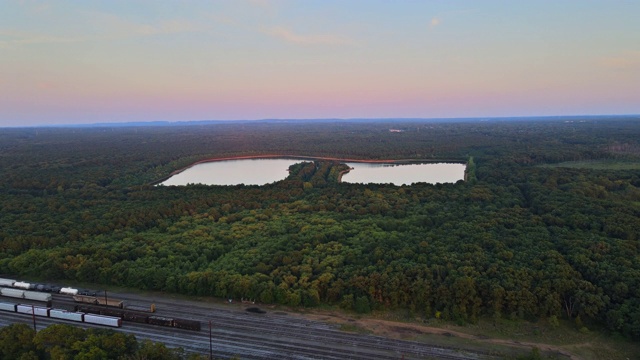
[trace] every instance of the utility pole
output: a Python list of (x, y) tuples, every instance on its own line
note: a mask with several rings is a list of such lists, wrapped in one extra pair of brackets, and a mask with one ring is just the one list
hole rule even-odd
[(213, 321), (209, 320), (209, 340), (210, 356), (210, 360), (213, 360), (212, 347), (212, 322)]
[(107, 297), (107, 291), (105, 288), (104, 292), (105, 302), (105, 307), (108, 306)]
[(34, 331), (38, 332), (37, 331), (36, 324), (35, 311), (34, 307), (35, 306), (31, 305), (32, 311), (32, 315), (33, 325)]

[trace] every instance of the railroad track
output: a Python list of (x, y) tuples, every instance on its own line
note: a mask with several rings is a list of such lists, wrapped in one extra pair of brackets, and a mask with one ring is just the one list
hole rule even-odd
[[(209, 353), (209, 320), (215, 326), (211, 329), (212, 343), (217, 356), (239, 356), (244, 359), (351, 359), (358, 360), (381, 359), (423, 359), (427, 358), (450, 359), (492, 359), (497, 357), (487, 353), (463, 351), (451, 348), (431, 346), (423, 343), (389, 339), (377, 336), (347, 333), (338, 330), (337, 326), (317, 321), (312, 321), (279, 313), (254, 314), (239, 310), (235, 307), (229, 309), (215, 308), (199, 302), (183, 300), (178, 301), (167, 298), (147, 298), (140, 295), (109, 293), (109, 301), (125, 300), (127, 304), (134, 304), (146, 307), (153, 303), (157, 304), (158, 311), (153, 315), (170, 318), (190, 319), (200, 321), (203, 326), (201, 332), (129, 322), (125, 322), (121, 331), (133, 334), (139, 338), (162, 342), (172, 347), (183, 347), (187, 352)], [(52, 307), (73, 310), (77, 304), (70, 295), (52, 294)], [(9, 322), (19, 322), (30, 323), (30, 317), (1, 314), (0, 323), (6, 323), (5, 319), (10, 318)], [(37, 318), (38, 325), (65, 322), (46, 318)], [(88, 324), (69, 323), (75, 326), (90, 327), (101, 327)]]
[[(214, 309), (201, 303), (180, 300), (181, 306), (170, 300), (154, 300), (158, 310), (155, 315), (200, 320), (203, 326), (201, 332), (183, 331), (186, 338), (174, 343), (190, 352), (209, 353), (209, 334), (208, 321), (212, 321), (212, 343), (217, 356), (239, 356), (243, 359), (349, 359), (359, 360), (380, 359), (423, 359), (427, 358), (448, 359), (492, 359), (497, 358), (488, 353), (463, 351), (442, 347), (436, 347), (416, 342), (389, 339), (375, 336), (346, 333), (338, 330), (336, 326), (275, 313), (255, 314), (233, 309)], [(179, 330), (126, 322), (121, 330), (135, 334), (138, 337), (163, 342), (171, 346), (176, 336), (183, 337)], [(75, 303), (65, 296), (57, 295), (54, 299), (54, 305), (73, 306)], [(142, 302), (140, 297), (113, 293), (112, 296), (130, 302)]]
[[(298, 341), (307, 340), (311, 343), (318, 342), (330, 343), (334, 347), (341, 345), (346, 348), (364, 348), (368, 350), (377, 350), (393, 354), (388, 358), (423, 358), (436, 355), (441, 357), (450, 352), (456, 353), (450, 358), (474, 358), (478, 355), (483, 355), (487, 358), (493, 358), (488, 353), (474, 353), (466, 354), (456, 349), (430, 346), (422, 343), (399, 340), (394, 340), (376, 336), (345, 333), (328, 324), (274, 314), (254, 314), (240, 311), (226, 310), (212, 310), (206, 307), (198, 312), (207, 314), (214, 323), (243, 334), (257, 333), (261, 336), (271, 335), (276, 338), (294, 338)], [(190, 312), (185, 312), (184, 308), (171, 304), (163, 305), (162, 309), (176, 313), (184, 317), (189, 316)]]

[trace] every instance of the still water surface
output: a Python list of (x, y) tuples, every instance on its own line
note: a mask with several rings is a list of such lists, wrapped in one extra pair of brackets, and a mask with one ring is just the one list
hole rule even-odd
[(162, 183), (162, 185), (181, 185), (194, 184), (217, 185), (236, 185), (240, 184), (251, 185), (263, 185), (285, 179), (288, 175), (288, 167), (301, 161), (293, 159), (244, 159), (238, 160), (217, 161), (199, 164), (189, 168), (182, 172), (173, 176)]
[(342, 177), (342, 181), (348, 183), (390, 183), (396, 185), (408, 185), (418, 182), (423, 182), (432, 184), (441, 183), (453, 183), (464, 179), (465, 164), (443, 163), (401, 164), (384, 164), (362, 163), (348, 163), (346, 164), (354, 169)]
[[(285, 179), (288, 175), (289, 166), (306, 160), (280, 158), (282, 159), (249, 159), (220, 161), (198, 164), (164, 181), (160, 185), (180, 185), (195, 184), (218, 185), (263, 185)], [(464, 179), (464, 171), (466, 166), (462, 164), (439, 163), (419, 164), (382, 164), (360, 163), (346, 163), (353, 169), (342, 177), (342, 181), (350, 183), (391, 183), (395, 185), (411, 184), (416, 182), (437, 183), (453, 183)]]

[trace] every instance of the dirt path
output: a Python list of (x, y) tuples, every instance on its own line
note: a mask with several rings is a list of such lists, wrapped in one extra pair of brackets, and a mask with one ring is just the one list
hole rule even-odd
[[(579, 356), (561, 347), (542, 343), (528, 342), (524, 342), (513, 340), (489, 338), (465, 333), (449, 329), (446, 327), (440, 328), (376, 319), (355, 319), (346, 317), (339, 314), (319, 312), (300, 314), (308, 319), (340, 324), (350, 325), (370, 331), (372, 334), (384, 337), (408, 340), (420, 334), (433, 334), (472, 340), (485, 343), (529, 349), (537, 348), (542, 352), (551, 352), (559, 354), (573, 360), (582, 360)], [(574, 345), (575, 346), (589, 346), (589, 343)]]

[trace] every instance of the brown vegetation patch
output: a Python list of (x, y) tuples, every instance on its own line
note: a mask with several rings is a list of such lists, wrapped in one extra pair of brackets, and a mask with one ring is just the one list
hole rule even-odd
[[(356, 319), (348, 318), (340, 314), (316, 313), (308, 313), (303, 316), (311, 319), (325, 321), (342, 325), (349, 324), (365, 330), (375, 335), (404, 340), (420, 340), (415, 337), (431, 334), (440, 335), (449, 338), (457, 338), (463, 340), (472, 340), (480, 343), (512, 347), (523, 349), (530, 349), (537, 348), (542, 352), (554, 354), (565, 357), (572, 360), (578, 360), (583, 359), (577, 355), (559, 346), (540, 343), (490, 338), (483, 335), (479, 336), (465, 333), (453, 330), (446, 325), (441, 328), (408, 323), (395, 322), (386, 320), (366, 318)], [(590, 346), (590, 344), (575, 344), (574, 348), (586, 347)], [(435, 339), (430, 338), (430, 341)]]

